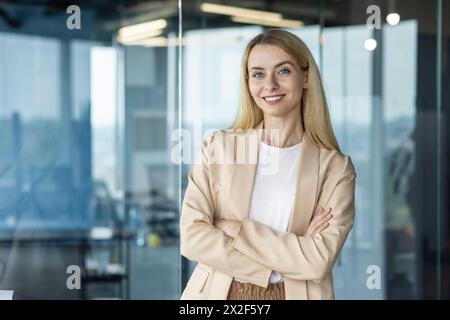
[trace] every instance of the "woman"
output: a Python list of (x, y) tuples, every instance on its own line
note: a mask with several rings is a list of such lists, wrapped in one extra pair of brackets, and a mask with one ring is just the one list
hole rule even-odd
[(317, 65), (305, 44), (293, 34), (280, 30), (269, 30), (251, 39), (245, 51), (242, 64), (242, 88), (239, 114), (231, 129), (213, 133), (203, 143), (198, 164), (194, 165), (188, 176), (189, 182), (184, 198), (180, 222), (180, 246), (182, 255), (198, 263), (180, 299), (334, 299), (332, 268), (354, 222), (354, 191), (356, 174), (350, 158), (341, 154), (331, 126), (327, 105)]

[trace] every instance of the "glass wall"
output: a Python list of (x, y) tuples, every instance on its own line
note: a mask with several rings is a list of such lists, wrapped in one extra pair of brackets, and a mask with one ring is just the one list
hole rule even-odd
[(321, 71), (334, 129), (342, 151), (351, 156), (357, 172), (355, 225), (333, 270), (336, 299), (446, 299), (450, 298), (449, 277), (448, 168), (447, 157), (449, 145), (446, 127), (449, 104), (450, 5), (448, 1), (390, 0), (363, 2), (356, 0), (209, 1), (193, 0), (153, 1), (152, 0), (109, 2), (101, 1), (73, 1), (73, 6), (41, 1), (18, 1), (2, 4), (0, 19), (0, 225), (0, 290), (13, 290), (15, 299), (178, 299), (195, 264), (179, 254), (179, 212), (187, 182), (187, 175), (204, 138), (213, 131), (229, 127), (238, 111), (240, 66), (243, 51), (250, 38), (270, 28), (282, 28), (299, 36), (309, 47)]
[[(177, 49), (162, 43), (151, 43), (154, 39), (146, 33), (149, 28), (163, 37), (177, 37), (179, 14), (176, 2), (130, 1), (115, 4), (102, 1), (74, 2), (74, 6), (38, 1), (17, 1), (3, 5), (0, 26), (0, 218), (0, 290), (13, 290), (13, 299), (177, 299), (179, 295), (178, 202), (178, 166), (170, 158), (171, 136), (177, 124)], [(146, 30), (141, 32), (143, 22)]]
[[(267, 29), (278, 27), (296, 34), (307, 44), (320, 68), (329, 105), (333, 126), (343, 153), (351, 156), (357, 172), (355, 224), (333, 270), (336, 299), (432, 299), (448, 297), (449, 292), (444, 280), (448, 273), (446, 265), (447, 215), (444, 204), (447, 192), (445, 151), (448, 145), (445, 134), (445, 112), (448, 108), (448, 94), (441, 89), (448, 86), (448, 67), (442, 64), (448, 55), (448, 49), (441, 49), (441, 58), (436, 57), (441, 41), (448, 42), (448, 26), (443, 28), (443, 37), (438, 36), (442, 26), (438, 23), (438, 17), (446, 14), (439, 2), (398, 1), (373, 1), (369, 4), (359, 1), (291, 1), (263, 2), (241, 5), (234, 1), (221, 1), (219, 6), (210, 1), (184, 1), (183, 37), (187, 43), (183, 53), (183, 122), (186, 127), (197, 125), (203, 132), (229, 127), (237, 113), (239, 94), (239, 63), (246, 44), (253, 36)], [(275, 13), (283, 15), (277, 22), (245, 16), (248, 12), (238, 11), (243, 9), (258, 10), (261, 17)], [(197, 10), (193, 18), (192, 7)], [(188, 280), (188, 271), (183, 280)]]

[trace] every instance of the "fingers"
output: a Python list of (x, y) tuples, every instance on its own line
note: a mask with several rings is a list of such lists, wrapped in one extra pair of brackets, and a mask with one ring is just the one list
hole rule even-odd
[(331, 208), (329, 208), (325, 209), (321, 207), (316, 210), (316, 214), (312, 220), (306, 232), (305, 231), (305, 236), (308, 235), (314, 234), (322, 231), (326, 229), (329, 225), (329, 221), (333, 216), (331, 213)]
[(318, 225), (320, 225), (331, 219), (333, 216), (331, 213), (331, 208), (327, 208), (327, 209), (320, 208), (319, 214), (315, 216), (311, 222), (311, 224)]
[(331, 208), (327, 208), (319, 207), (316, 211), (315, 217), (316, 216), (326, 214), (330, 212), (331, 212)]
[(318, 227), (314, 233), (314, 234), (319, 233), (324, 230), (329, 226), (329, 223), (326, 223)]

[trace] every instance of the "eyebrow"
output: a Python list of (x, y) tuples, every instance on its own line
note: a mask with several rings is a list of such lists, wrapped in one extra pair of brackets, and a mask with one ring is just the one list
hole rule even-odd
[[(292, 62), (290, 61), (285, 61), (281, 62), (275, 65), (275, 69), (276, 68), (282, 65), (287, 64), (291, 64), (289, 65), (294, 66)], [(259, 70), (264, 70), (264, 68), (260, 67), (253, 67), (249, 69), (250, 71), (254, 69)]]

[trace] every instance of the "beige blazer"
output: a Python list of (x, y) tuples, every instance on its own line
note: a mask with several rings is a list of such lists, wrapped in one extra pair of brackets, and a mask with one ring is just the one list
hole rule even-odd
[[(263, 287), (267, 287), (272, 270), (282, 273), (284, 278), (286, 299), (334, 299), (332, 268), (353, 224), (355, 215), (354, 196), (356, 174), (350, 158), (336, 151), (332, 151), (317, 147), (307, 135), (303, 135), (295, 199), (287, 232), (279, 233), (265, 225), (249, 219), (249, 214), (254, 180), (256, 175), (257, 162), (263, 122), (255, 128), (239, 133), (222, 130), (214, 133), (204, 140), (198, 159), (202, 158), (202, 163), (194, 164), (188, 176), (188, 184), (183, 201), (180, 222), (180, 249), (183, 256), (198, 263), (182, 293), (181, 299), (226, 299), (234, 276)], [(333, 216), (328, 227), (323, 231), (315, 235), (303, 236), (317, 207), (331, 207)], [(214, 226), (214, 222), (216, 218), (227, 219), (236, 219), (242, 222), (237, 236), (233, 239)], [(244, 153), (247, 157), (244, 162), (241, 157)]]

